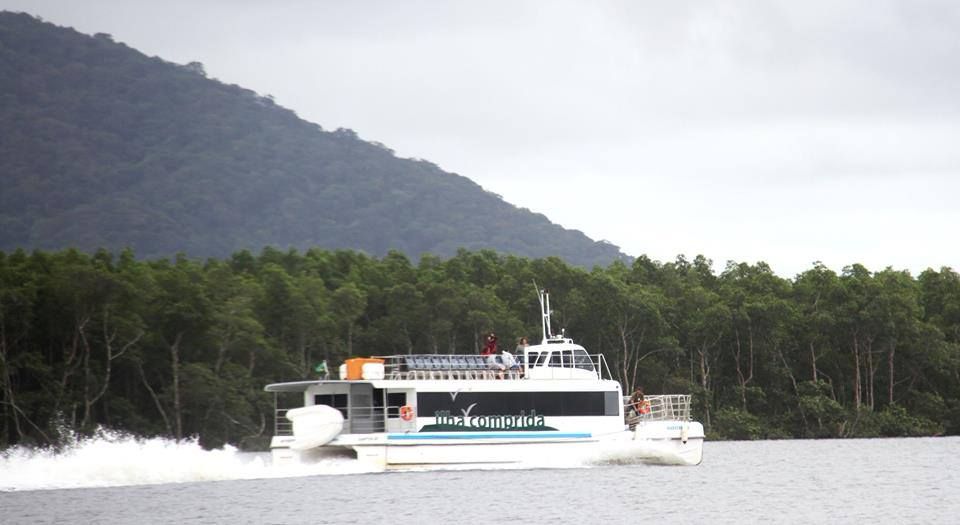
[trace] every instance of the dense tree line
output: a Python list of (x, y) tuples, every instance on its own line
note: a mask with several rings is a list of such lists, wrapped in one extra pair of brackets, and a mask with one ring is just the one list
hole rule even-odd
[(267, 249), (257, 256), (243, 250), (224, 260), (137, 260), (131, 251), (0, 253), (0, 445), (57, 443), (65, 431), (91, 432), (100, 425), (141, 435), (198, 436), (204, 445), (264, 446), (272, 428), (272, 399), (261, 390), (267, 382), (312, 378), (314, 364), (324, 359), (334, 366), (348, 356), (417, 353), (478, 353), (484, 332), (495, 329), (509, 348), (515, 338), (539, 336), (539, 308), (532, 281), (551, 289), (556, 323), (591, 351), (601, 352), (626, 390), (640, 384), (650, 393), (694, 393), (695, 415), (714, 437), (739, 438), (933, 435), (960, 432), (960, 276), (951, 269), (927, 270), (917, 277), (889, 269), (874, 273), (857, 264), (838, 274), (819, 264), (790, 280), (776, 276), (767, 265), (729, 264), (718, 276), (704, 257), (661, 263), (642, 257), (629, 266), (620, 262), (588, 271), (555, 258), (533, 259), (464, 250), (447, 260), (425, 255), (416, 265), (396, 251), (378, 259), (353, 251), (282, 251)]
[(89, 36), (37, 20), (27, 14), (0, 13), (0, 250), (81, 248), (87, 250), (132, 248), (142, 257), (168, 257), (180, 251), (199, 257), (227, 257), (241, 249), (258, 250), (265, 246), (359, 249), (382, 257), (390, 248), (414, 255), (426, 252), (451, 257), (458, 248), (489, 249), (532, 257), (555, 255), (587, 267), (625, 257), (615, 245), (591, 240), (581, 232), (560, 227), (541, 215), (516, 207), (467, 178), (446, 172), (427, 161), (399, 158), (384, 145), (366, 141), (349, 129), (327, 131), (248, 89), (206, 78), (202, 64), (177, 65), (141, 54), (103, 34)]

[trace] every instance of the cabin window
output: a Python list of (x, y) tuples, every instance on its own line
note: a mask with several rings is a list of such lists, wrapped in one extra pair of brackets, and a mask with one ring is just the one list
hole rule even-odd
[(397, 393), (387, 393), (387, 415), (391, 418), (398, 418), (400, 407), (406, 404), (406, 393), (402, 392)]
[(527, 366), (536, 366), (538, 360), (541, 354), (538, 352), (527, 352)]
[(550, 363), (550, 367), (569, 368), (573, 367), (573, 352), (570, 350), (564, 350), (560, 351), (554, 351), (551, 356)]
[(561, 353), (557, 351), (553, 351), (551, 355), (549, 366), (558, 368), (563, 366), (562, 362)]
[(348, 418), (348, 394), (318, 394), (314, 396), (314, 404), (319, 405), (327, 405), (337, 409), (342, 413), (344, 420)]
[(622, 407), (622, 398), (619, 392), (615, 391), (604, 392), (605, 412), (608, 415), (615, 414), (619, 414)]
[(461, 392), (456, 395), (445, 392), (437, 393), (431, 392), (417, 393), (418, 412), (425, 417), (431, 417), (437, 411), (449, 411), (451, 415), (458, 416), (469, 410), (469, 416), (504, 415), (517, 415), (522, 412), (528, 414), (535, 410), (538, 415), (551, 416), (604, 416), (619, 415), (619, 396), (617, 391), (582, 391), (580, 392)]

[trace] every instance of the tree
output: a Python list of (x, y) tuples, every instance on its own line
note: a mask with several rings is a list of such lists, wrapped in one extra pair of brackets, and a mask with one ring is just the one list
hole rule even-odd
[(180, 254), (172, 265), (165, 261), (160, 261), (154, 265), (156, 286), (153, 300), (158, 301), (149, 323), (158, 343), (168, 351), (170, 362), (170, 393), (174, 436), (178, 441), (184, 437), (183, 422), (184, 416), (181, 383), (181, 370), (184, 358), (188, 359), (205, 347), (208, 339), (208, 328), (212, 314), (212, 306), (204, 289), (204, 277), (199, 266)]
[(735, 264), (731, 262), (720, 278), (720, 291), (731, 314), (733, 342), (732, 351), (742, 411), (748, 412), (747, 393), (757, 374), (758, 353), (763, 352), (761, 363), (775, 363), (784, 343), (785, 331), (792, 315), (787, 301), (790, 291), (789, 284), (775, 275), (765, 263), (752, 266), (745, 264)]
[[(731, 313), (717, 293), (703, 286), (705, 265), (689, 266), (683, 259), (679, 259), (675, 266), (679, 274), (675, 320), (680, 335), (679, 342), (689, 355), (691, 383), (698, 383), (703, 397), (704, 423), (706, 429), (710, 427), (710, 410), (713, 399), (714, 378), (712, 374), (712, 369), (717, 357), (714, 353), (730, 325)], [(708, 279), (706, 284), (712, 284), (712, 280)]]
[(346, 355), (353, 356), (353, 336), (356, 322), (364, 312), (367, 304), (367, 295), (353, 283), (348, 282), (334, 291), (331, 297), (331, 309), (337, 324), (345, 329)]
[(595, 271), (590, 296), (595, 299), (588, 310), (596, 314), (595, 321), (601, 328), (604, 349), (611, 349), (617, 378), (628, 393), (641, 384), (639, 378), (642, 362), (658, 353), (678, 350), (676, 341), (667, 334), (668, 326), (661, 311), (666, 307), (666, 299), (656, 287), (627, 283)]
[(894, 393), (896, 384), (895, 363), (896, 349), (903, 343), (907, 343), (917, 337), (920, 329), (919, 324), (920, 313), (919, 296), (916, 284), (908, 272), (898, 272), (889, 268), (874, 275), (879, 287), (879, 296), (874, 305), (874, 317), (880, 325), (887, 350), (887, 404), (891, 405), (895, 403)]

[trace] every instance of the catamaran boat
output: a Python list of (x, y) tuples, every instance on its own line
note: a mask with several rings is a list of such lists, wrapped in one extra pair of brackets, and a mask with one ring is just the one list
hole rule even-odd
[[(541, 463), (552, 458), (588, 462), (643, 462), (661, 464), (696, 465), (702, 461), (703, 426), (690, 418), (690, 395), (647, 395), (641, 403), (624, 397), (620, 383), (612, 379), (603, 354), (591, 354), (563, 334), (552, 334), (548, 294), (539, 291), (543, 322), (543, 342), (526, 347), (514, 364), (507, 359), (470, 355), (398, 355), (348, 359), (340, 368), (340, 380), (327, 379), (270, 384), (264, 389), (275, 394), (275, 433), (270, 444), (274, 465), (329, 455), (347, 455), (383, 468), (430, 465), (472, 465)], [(298, 408), (283, 407), (282, 398), (296, 397)]]

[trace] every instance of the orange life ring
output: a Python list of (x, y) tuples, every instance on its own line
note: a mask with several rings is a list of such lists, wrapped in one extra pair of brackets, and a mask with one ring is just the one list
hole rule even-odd
[(403, 405), (405, 406), (400, 407), (400, 416), (402, 420), (407, 421), (411, 421), (414, 416), (414, 411), (412, 407), (408, 405)]
[(650, 402), (644, 399), (637, 404), (635, 406), (637, 410), (638, 414), (646, 414), (650, 413)]

